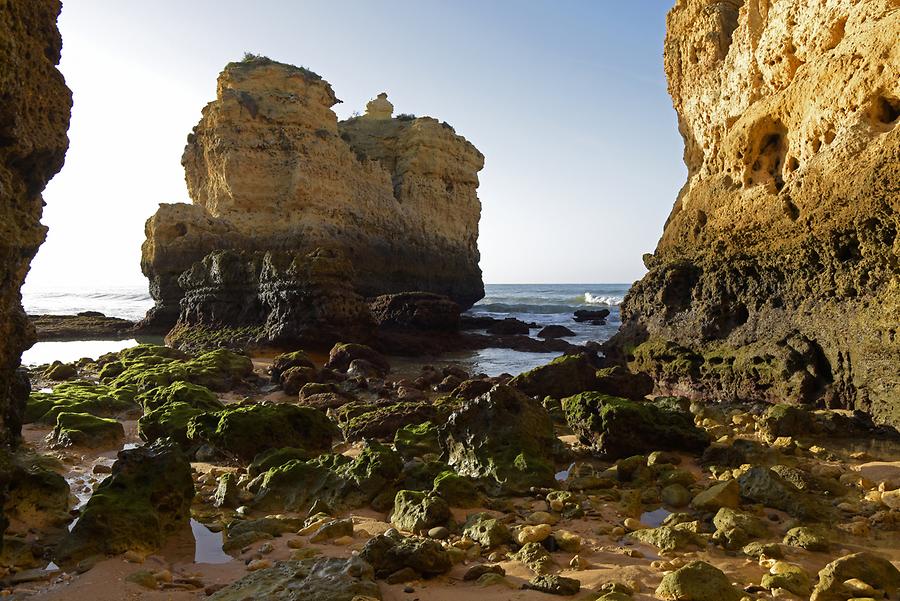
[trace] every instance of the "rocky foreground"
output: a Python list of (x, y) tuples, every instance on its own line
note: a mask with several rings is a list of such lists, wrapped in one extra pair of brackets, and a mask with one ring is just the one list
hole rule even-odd
[(781, 405), (707, 406), (679, 397), (653, 397), (651, 380), (618, 367), (603, 367), (591, 352), (565, 356), (522, 375), (490, 378), (451, 367), (392, 376), (389, 359), (362, 344), (338, 344), (326, 358), (295, 352), (257, 360), (223, 349), (195, 356), (167, 347), (143, 345), (91, 360), (42, 367), (31, 375), (36, 383), (25, 413), (25, 447), (13, 457), (16, 483), (4, 508), (10, 521), (1, 557), (8, 594), (43, 598), (248, 599), (540, 599), (549, 594), (589, 600), (659, 599), (705, 601), (782, 598), (833, 600), (898, 598), (900, 544), (900, 434), (859, 414)]

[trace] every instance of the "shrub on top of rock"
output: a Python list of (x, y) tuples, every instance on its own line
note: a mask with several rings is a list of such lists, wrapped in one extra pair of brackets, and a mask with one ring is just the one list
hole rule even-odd
[(691, 414), (664, 409), (650, 402), (639, 402), (595, 392), (587, 392), (566, 398), (562, 403), (567, 422), (583, 443), (590, 446), (599, 453), (613, 458), (630, 456), (657, 450), (677, 450), (700, 452), (709, 444), (709, 436), (695, 425)]

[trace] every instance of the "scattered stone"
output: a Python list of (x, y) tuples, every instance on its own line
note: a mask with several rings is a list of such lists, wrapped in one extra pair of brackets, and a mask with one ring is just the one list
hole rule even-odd
[(822, 528), (816, 527), (801, 526), (790, 529), (786, 534), (783, 541), (785, 545), (802, 548), (808, 551), (819, 552), (828, 552), (831, 543), (828, 536)]
[(551, 526), (547, 524), (541, 524), (539, 525), (522, 527), (516, 534), (516, 541), (521, 545), (534, 542), (537, 543), (541, 542), (551, 535)]
[(864, 551), (839, 558), (826, 565), (818, 574), (818, 583), (812, 592), (811, 601), (845, 601), (856, 594), (847, 590), (845, 583), (849, 580), (858, 580), (873, 588), (891, 595), (900, 587), (900, 571), (890, 561), (876, 554)]
[(545, 593), (564, 596), (571, 596), (576, 594), (580, 591), (581, 585), (580, 581), (575, 579), (561, 576), (555, 575), (539, 575), (523, 585), (523, 589), (529, 590), (533, 590)]
[(360, 557), (371, 565), (378, 577), (383, 578), (405, 567), (410, 567), (426, 578), (448, 572), (452, 566), (449, 554), (439, 543), (433, 540), (414, 537), (404, 537), (392, 529), (383, 535), (379, 535), (369, 540), (360, 553)]
[(312, 543), (317, 543), (326, 542), (341, 537), (348, 536), (352, 536), (353, 532), (353, 520), (349, 518), (345, 519), (333, 520), (319, 527), (313, 535), (308, 539)]
[(661, 599), (671, 601), (741, 601), (742, 595), (740, 591), (734, 587), (723, 572), (707, 563), (700, 561), (695, 561), (664, 576), (654, 594)]
[(479, 580), (484, 574), (497, 574), (501, 576), (505, 576), (506, 572), (500, 565), (476, 564), (467, 569), (463, 576), (463, 580), (466, 581)]
[(761, 582), (762, 587), (769, 590), (784, 589), (803, 598), (807, 598), (810, 594), (812, 589), (811, 582), (808, 574), (800, 566), (783, 561), (778, 561), (773, 564), (768, 573), (763, 575)]
[(463, 528), (463, 535), (473, 541), (488, 549), (505, 544), (512, 541), (512, 536), (507, 527), (504, 523), (488, 514), (484, 513), (478, 513), (469, 516)]
[(539, 543), (527, 543), (517, 552), (511, 557), (519, 561), (538, 575), (546, 575), (551, 573), (557, 569), (557, 566), (547, 550)]

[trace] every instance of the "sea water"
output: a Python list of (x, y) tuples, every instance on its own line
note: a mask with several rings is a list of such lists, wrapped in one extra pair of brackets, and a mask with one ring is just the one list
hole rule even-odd
[[(583, 344), (589, 341), (603, 342), (611, 337), (621, 324), (619, 305), (629, 288), (629, 284), (486, 284), (485, 297), (471, 308), (468, 313), (500, 319), (511, 317), (543, 326), (554, 324), (564, 325), (573, 331), (575, 336), (564, 339), (573, 344)], [(97, 288), (45, 289), (27, 285), (23, 289), (23, 304), (27, 314), (74, 314), (84, 311), (98, 311), (108, 316), (138, 321), (153, 304), (145, 286), (124, 286)], [(451, 363), (461, 365), (473, 373), (485, 373), (490, 376), (506, 373), (515, 375), (551, 360), (560, 353), (528, 353), (504, 349), (491, 348), (471, 352), (447, 354), (435, 358), (399, 359), (392, 360), (396, 371), (414, 371), (424, 362), (439, 365)], [(146, 340), (129, 338), (124, 340), (98, 340), (37, 343), (23, 355), (23, 365), (36, 365), (58, 360), (69, 362), (84, 357), (95, 358), (107, 352), (117, 351)], [(605, 308), (611, 312), (603, 326), (574, 322), (573, 312), (580, 309), (597, 310)], [(535, 337), (539, 329), (532, 329), (530, 336)]]

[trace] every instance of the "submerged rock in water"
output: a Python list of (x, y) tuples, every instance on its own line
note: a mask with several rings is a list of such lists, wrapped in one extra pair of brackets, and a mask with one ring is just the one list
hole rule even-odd
[(375, 581), (372, 567), (358, 557), (352, 555), (349, 559), (321, 558), (298, 561), (280, 561), (273, 567), (258, 570), (236, 581), (209, 597), (209, 601), (245, 601), (249, 599), (264, 599), (270, 601), (298, 601), (305, 599), (320, 601), (351, 601), (362, 598), (381, 599), (381, 594)]
[(532, 487), (553, 486), (555, 482), (553, 460), (557, 441), (550, 416), (541, 405), (509, 386), (497, 385), (489, 392), (465, 403), (449, 417), (441, 429), (442, 443), (449, 464), (458, 474), (479, 479), (489, 488), (506, 494), (525, 493)]
[(647, 401), (639, 402), (595, 392), (587, 392), (563, 399), (563, 408), (569, 425), (582, 441), (601, 454), (612, 457), (625, 457), (656, 450), (678, 450), (701, 452), (709, 443), (709, 436), (694, 424), (693, 416), (687, 413), (662, 407)]
[(194, 485), (189, 461), (174, 442), (162, 442), (120, 452), (110, 475), (97, 488), (83, 509), (78, 521), (56, 550), (55, 555), (57, 563), (72, 563), (92, 556), (123, 553), (129, 550), (148, 553), (156, 551), (162, 546), (167, 537), (180, 529), (188, 527), (191, 503), (194, 495)]

